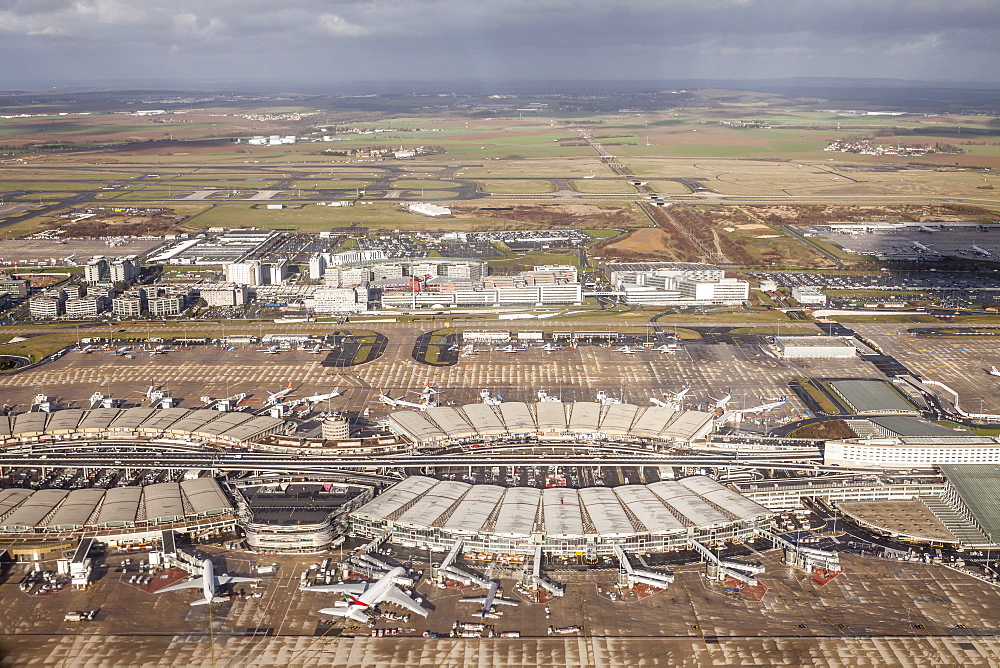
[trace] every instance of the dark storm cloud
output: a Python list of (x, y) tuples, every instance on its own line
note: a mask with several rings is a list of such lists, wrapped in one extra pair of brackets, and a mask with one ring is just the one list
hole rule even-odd
[(995, 81), (1000, 10), (997, 0), (683, 0), (362, 0), (143, 0), (0, 0), (0, 80), (124, 78), (342, 80), (468, 79), (759, 78), (790, 76), (842, 76)]

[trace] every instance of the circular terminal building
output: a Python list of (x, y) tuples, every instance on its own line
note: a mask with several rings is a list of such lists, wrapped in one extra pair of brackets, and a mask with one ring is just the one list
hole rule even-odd
[(576, 489), (559, 487), (546, 489), (469, 484), (414, 475), (402, 481), (349, 514), (351, 534), (372, 539), (389, 532), (388, 540), (405, 547), (436, 551), (449, 551), (461, 540), (463, 550), (496, 556), (533, 554), (540, 549), (545, 554), (568, 555), (577, 554), (612, 555), (616, 546), (629, 553), (664, 552), (688, 548), (692, 542), (706, 543), (748, 539), (769, 525), (773, 512), (708, 477), (698, 476), (643, 485)]

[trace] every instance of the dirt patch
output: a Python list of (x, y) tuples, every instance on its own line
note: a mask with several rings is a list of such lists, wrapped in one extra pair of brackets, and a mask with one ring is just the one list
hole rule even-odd
[(600, 247), (600, 254), (604, 257), (625, 261), (638, 261), (642, 260), (663, 261), (682, 261), (679, 255), (679, 250), (672, 236), (663, 230), (656, 228), (644, 228), (630, 233), (619, 240)]
[(959, 221), (980, 218), (988, 219), (992, 215), (990, 211), (978, 207), (962, 205), (908, 205), (886, 206), (782, 205), (750, 205), (741, 207), (750, 215), (766, 224), (774, 225), (803, 224), (828, 224), (832, 222), (898, 222), (902, 221), (919, 222), (934, 220)]
[(171, 230), (187, 217), (168, 211), (162, 211), (147, 215), (113, 215), (96, 218), (90, 218), (77, 222), (66, 222), (61, 227), (65, 232), (64, 237), (92, 237), (160, 235)]
[(631, 210), (625, 207), (605, 206), (582, 204), (564, 204), (540, 206), (514, 206), (507, 210), (492, 210), (476, 207), (452, 207), (454, 214), (472, 215), (478, 217), (527, 223), (547, 228), (557, 227), (574, 228), (610, 228), (635, 227), (636, 223)]

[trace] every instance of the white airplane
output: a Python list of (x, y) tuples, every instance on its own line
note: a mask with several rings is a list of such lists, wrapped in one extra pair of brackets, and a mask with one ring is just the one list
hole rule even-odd
[(465, 356), (474, 355), (481, 351), (475, 348), (474, 344), (466, 344), (461, 348), (460, 353), (461, 356)]
[(302, 401), (309, 404), (319, 403), (342, 395), (339, 386), (332, 391), (328, 393), (315, 394), (307, 397), (304, 397)]
[(916, 251), (925, 252), (932, 252), (931, 248), (917, 241), (912, 241), (911, 244)]
[(322, 350), (321, 346), (318, 344), (308, 351), (311, 354), (320, 354)]
[(516, 353), (528, 350), (526, 348), (518, 348), (511, 344), (504, 347), (495, 349), (495, 350), (499, 352), (512, 353)]
[(615, 352), (620, 352), (624, 354), (635, 354), (639, 350), (634, 349), (627, 345), (622, 347), (615, 350)]
[(428, 382), (420, 393), (421, 400), (426, 403), (432, 401), (434, 395), (440, 394), (438, 393), (440, 392), (433, 388), (432, 384)]
[(494, 615), (493, 610), (496, 605), (500, 605), (517, 606), (519, 602), (498, 596), (499, 582), (493, 581), (486, 596), (459, 599), (463, 603), (474, 603), (482, 605), (480, 615), (483, 619)]
[(588, 176), (584, 176), (581, 178), (586, 179), (594, 179), (595, 177), (595, 175), (590, 175)]
[(280, 354), (280, 347), (276, 345), (272, 345), (264, 349), (258, 349), (258, 352), (262, 352), (265, 354)]
[(758, 406), (746, 409), (739, 409), (730, 412), (733, 413), (744, 415), (768, 411), (783, 405), (787, 402), (787, 396), (782, 396), (780, 400), (763, 404)]
[(928, 226), (921, 225), (920, 227), (919, 225), (919, 231), (930, 233), (933, 233), (937, 231), (937, 230)]
[(713, 408), (721, 409), (725, 409), (726, 405), (733, 399), (731, 392), (719, 399), (715, 399), (710, 397), (715, 403)]
[(545, 344), (538, 349), (540, 350), (548, 352), (560, 351), (564, 349), (562, 346), (558, 346), (554, 344), (550, 343)]
[(424, 411), (431, 407), (436, 406), (433, 402), (428, 400), (422, 403), (411, 402), (403, 399), (402, 398), (396, 399), (383, 392), (378, 395), (378, 401), (393, 408), (404, 407), (414, 408), (418, 410)]
[(325, 608), (318, 611), (322, 614), (342, 617), (365, 623), (369, 621), (366, 610), (384, 602), (391, 603), (419, 615), (426, 617), (428, 613), (419, 603), (399, 589), (396, 585), (409, 586), (413, 585), (413, 580), (405, 576), (405, 568), (396, 567), (374, 582), (351, 584), (345, 583), (304, 587), (301, 591), (322, 592), (334, 592), (342, 594), (346, 605), (341, 607)]
[(987, 372), (989, 375), (996, 376), (1000, 376), (1000, 370), (995, 366), (991, 366), (989, 371)]
[(662, 353), (674, 353), (681, 350), (681, 346), (675, 343), (671, 344), (664, 344), (652, 349), (655, 351)]
[(77, 351), (83, 354), (87, 354), (93, 351), (94, 350), (94, 346), (90, 345), (88, 345)]
[(223, 602), (227, 599), (216, 596), (218, 588), (229, 584), (241, 582), (257, 582), (261, 578), (238, 577), (225, 574), (215, 575), (212, 561), (204, 558), (201, 565), (202, 569), (202, 575), (185, 582), (169, 586), (157, 591), (156, 594), (172, 591), (191, 588), (201, 588), (204, 597), (191, 603), (191, 606), (206, 605), (217, 602)]
[(992, 256), (992, 252), (989, 251), (980, 247), (976, 244), (972, 244), (971, 249), (977, 254), (983, 256), (988, 257)]
[(123, 356), (127, 353), (132, 350), (132, 346), (124, 346), (113, 351), (115, 356)]
[(268, 392), (269, 397), (266, 403), (267, 407), (277, 403), (294, 392), (294, 388), (291, 380), (286, 388), (275, 393)]

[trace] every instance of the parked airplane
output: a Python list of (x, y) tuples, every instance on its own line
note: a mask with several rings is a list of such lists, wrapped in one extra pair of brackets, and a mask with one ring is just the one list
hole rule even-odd
[(302, 401), (309, 404), (319, 403), (342, 395), (339, 386), (332, 391), (328, 393), (315, 394), (310, 396), (304, 397)]
[(523, 347), (520, 348), (510, 344), (506, 346), (501, 348), (494, 349), (499, 352), (512, 353), (516, 353), (528, 350)]
[(258, 352), (262, 352), (265, 354), (280, 354), (280, 347), (276, 345), (272, 345), (265, 349), (258, 349)]
[(662, 353), (673, 353), (678, 352), (682, 347), (675, 343), (665, 344), (652, 349), (655, 351)]
[(383, 392), (378, 395), (378, 401), (391, 407), (405, 407), (414, 408), (423, 411), (435, 406), (434, 402), (428, 400), (421, 403), (418, 403), (405, 400), (401, 398), (394, 398)]
[(93, 351), (95, 347), (91, 345), (87, 345), (79, 350), (79, 352), (83, 354), (87, 354)]
[(212, 562), (208, 559), (204, 559), (201, 564), (202, 572), (201, 576), (182, 583), (172, 585), (159, 590), (156, 594), (172, 591), (191, 588), (201, 588), (204, 597), (191, 603), (191, 606), (206, 605), (217, 602), (223, 602), (227, 599), (216, 596), (218, 588), (237, 582), (257, 582), (261, 578), (238, 577), (225, 574), (215, 575)]
[(989, 371), (988, 372), (989, 375), (996, 376), (1000, 376), (1000, 370), (995, 366), (991, 366)]
[(977, 254), (986, 257), (992, 257), (992, 252), (980, 247), (976, 244), (972, 244), (971, 249)]
[(495, 616), (493, 610), (496, 605), (500, 605), (517, 606), (519, 602), (498, 596), (499, 583), (493, 580), (486, 596), (480, 597), (474, 597), (459, 599), (463, 603), (476, 603), (481, 605), (480, 617), (484, 618)]
[(115, 356), (123, 356), (127, 353), (132, 350), (132, 346), (124, 346), (115, 350), (114, 353)]
[(937, 231), (937, 230), (928, 226), (921, 225), (918, 229), (923, 232), (932, 233)]
[(287, 387), (279, 392), (273, 393), (268, 392), (269, 397), (266, 403), (267, 407), (277, 403), (294, 392), (294, 389), (292, 381), (290, 381)]
[(731, 392), (720, 399), (715, 399), (710, 397), (714, 402), (714, 408), (721, 409), (725, 409), (726, 405), (731, 401), (733, 397)]
[(560, 346), (551, 343), (547, 343), (539, 348), (539, 349), (543, 351), (550, 352), (559, 351), (564, 349), (564, 347)]
[(346, 605), (339, 607), (320, 609), (321, 614), (343, 617), (364, 623), (369, 621), (367, 610), (383, 602), (391, 603), (419, 615), (426, 617), (428, 613), (419, 603), (399, 589), (397, 585), (412, 586), (413, 580), (405, 576), (406, 570), (402, 567), (396, 567), (374, 582), (353, 584), (345, 583), (304, 587), (301, 591), (324, 592), (334, 592), (343, 594)]
[(912, 241), (911, 243), (914, 248), (918, 251), (923, 252), (932, 252), (931, 248), (917, 241)]
[(620, 352), (624, 354), (635, 354), (639, 350), (634, 349), (627, 345), (622, 347), (615, 350), (615, 352)]
[(768, 411), (783, 405), (787, 402), (787, 396), (782, 396), (780, 400), (763, 404), (758, 406), (746, 409), (741, 409), (730, 411), (733, 413), (744, 415)]
[(320, 354), (322, 350), (321, 346), (318, 344), (311, 349), (309, 351), (310, 354)]

